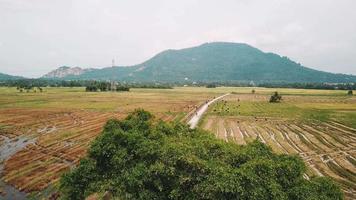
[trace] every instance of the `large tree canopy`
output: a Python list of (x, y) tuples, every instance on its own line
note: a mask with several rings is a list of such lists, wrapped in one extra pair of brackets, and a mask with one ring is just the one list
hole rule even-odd
[(93, 193), (102, 193), (109, 190), (117, 199), (254, 199), (258, 200), (269, 199), (293, 199), (298, 200), (311, 199), (315, 200), (342, 199), (341, 189), (329, 179), (320, 177), (307, 180), (303, 178), (305, 166), (302, 160), (296, 156), (278, 155), (274, 154), (269, 147), (258, 141), (242, 146), (216, 139), (213, 134), (197, 129), (190, 129), (182, 124), (159, 122), (153, 120), (151, 114), (142, 110), (137, 110), (121, 121), (115, 120), (108, 121), (104, 128), (103, 132), (92, 144), (89, 150), (87, 158), (83, 159), (76, 168), (62, 177), (60, 185), (63, 199), (82, 199)]

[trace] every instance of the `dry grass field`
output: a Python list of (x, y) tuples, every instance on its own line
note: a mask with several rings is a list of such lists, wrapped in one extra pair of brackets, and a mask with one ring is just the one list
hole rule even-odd
[(282, 95), (283, 101), (280, 103), (268, 103), (270, 95), (266, 95), (266, 90), (257, 88), (255, 94), (250, 93), (240, 94), (232, 94), (210, 107), (208, 113), (201, 125), (202, 128), (212, 131), (216, 136), (224, 140), (235, 142), (242, 145), (257, 138), (267, 144), (277, 153), (297, 154), (302, 158), (309, 167), (307, 172), (305, 178), (312, 176), (327, 176), (331, 177), (343, 187), (346, 197), (352, 199), (356, 199), (356, 98), (344, 95), (340, 95), (337, 91), (325, 91), (278, 90)]
[(213, 88), (182, 87), (171, 89), (133, 89), (129, 92), (84, 92), (84, 88), (45, 88), (43, 93), (20, 93), (14, 88), (0, 88), (0, 162), (0, 168), (2, 181), (28, 193), (46, 190), (47, 186), (56, 187), (61, 174), (77, 164), (80, 158), (84, 156), (91, 141), (100, 133), (105, 122), (111, 118), (123, 118), (131, 111), (137, 108), (142, 108), (151, 112), (159, 119), (166, 121), (186, 121), (196, 108), (212, 98), (228, 92), (234, 92), (217, 103), (211, 105), (200, 126), (205, 129), (210, 130), (219, 137), (225, 140), (243, 144), (257, 138), (271, 146), (276, 152), (300, 155), (310, 167), (305, 177), (316, 175), (330, 176), (342, 185), (349, 197), (354, 197), (356, 186), (356, 98), (345, 95), (345, 91), (277, 89), (283, 97), (283, 102), (274, 104), (268, 103), (268, 98), (275, 89), (255, 88), (256, 94), (251, 94), (251, 88), (237, 88), (227, 87)]

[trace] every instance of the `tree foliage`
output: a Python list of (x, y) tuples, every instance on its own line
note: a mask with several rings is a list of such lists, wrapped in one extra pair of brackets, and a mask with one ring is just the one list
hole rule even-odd
[(216, 85), (212, 83), (211, 84), (207, 84), (206, 87), (207, 88), (216, 88)]
[(114, 85), (114, 86), (109, 82), (93, 81), (95, 82), (93, 82), (87, 86), (86, 87), (86, 91), (89, 92), (95, 92), (99, 91), (103, 92), (108, 91), (128, 91), (131, 89), (127, 86), (121, 85)]
[(282, 97), (278, 92), (274, 92), (274, 93), (270, 98), (269, 102), (272, 103), (277, 103), (281, 101), (282, 99)]
[(121, 121), (115, 120), (108, 121), (102, 133), (92, 144), (88, 152), (88, 156), (80, 162), (79, 166), (63, 176), (60, 182), (61, 195), (65, 199), (82, 199), (95, 192), (102, 193), (109, 190), (117, 199), (254, 199), (258, 200), (269, 199), (311, 199), (320, 200), (342, 199), (342, 194), (339, 187), (330, 180), (325, 178), (312, 178), (308, 180), (304, 180), (305, 166), (302, 160), (296, 156), (278, 155), (274, 154), (270, 148), (257, 140), (244, 146), (240, 146), (217, 139), (210, 133), (197, 129), (190, 129), (185, 125), (178, 123), (155, 122), (151, 114), (143, 110), (137, 110)]

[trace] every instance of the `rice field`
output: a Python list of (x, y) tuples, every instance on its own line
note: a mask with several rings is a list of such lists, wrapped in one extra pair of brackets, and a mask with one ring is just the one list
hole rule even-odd
[(307, 173), (303, 176), (308, 179), (312, 176), (327, 176), (332, 178), (341, 185), (347, 198), (352, 199), (356, 199), (356, 97), (351, 97), (326, 94), (325, 95), (315, 94), (306, 95), (282, 93), (283, 99), (282, 103), (268, 103), (270, 95), (260, 94), (256, 88), (257, 92), (254, 94), (232, 94), (210, 107), (208, 113), (201, 124), (202, 128), (212, 131), (217, 137), (229, 142), (233, 142), (243, 145), (256, 139), (261, 141), (271, 147), (276, 153), (294, 154), (298, 155), (304, 160), (308, 167)]
[[(130, 112), (137, 108), (142, 108), (151, 112), (159, 119), (166, 121), (177, 121), (186, 122), (199, 106), (211, 99), (225, 93), (233, 93), (222, 100), (210, 106), (208, 112), (200, 123), (200, 127), (209, 130), (218, 137), (229, 142), (235, 142), (242, 145), (257, 138), (269, 145), (278, 153), (299, 154), (310, 167), (305, 175), (306, 179), (314, 175), (321, 176), (330, 176), (342, 185), (348, 197), (355, 197), (356, 133), (356, 98), (345, 95), (345, 91), (281, 89), (277, 90), (283, 95), (283, 102), (276, 104), (268, 104), (270, 94), (277, 89), (220, 87), (218, 88), (180, 87), (172, 89), (133, 89), (129, 92), (85, 92), (83, 88), (44, 88), (44, 92), (30, 93), (20, 93), (14, 88), (0, 88), (0, 170), (1, 176), (0, 193), (6, 193), (4, 185), (10, 185), (19, 190), (29, 193), (42, 193), (57, 187), (60, 175), (78, 164), (79, 160), (85, 155), (88, 147), (93, 139), (97, 137), (106, 121), (111, 118), (122, 119)], [(252, 89), (256, 90), (256, 94), (251, 94)]]
[(1, 178), (6, 184), (10, 184), (18, 189), (27, 193), (42, 191), (49, 186), (57, 185), (60, 175), (64, 172), (75, 166), (86, 153), (88, 147), (93, 139), (100, 133), (105, 122), (111, 118), (123, 118), (130, 112), (137, 108), (142, 108), (151, 112), (159, 119), (166, 121), (184, 121), (194, 109), (207, 99), (212, 97), (215, 93), (196, 93), (184, 90), (133, 89), (129, 92), (113, 93), (109, 92), (103, 93), (92, 93), (84, 92), (84, 88), (46, 88), (43, 93), (20, 93), (14, 88), (0, 88), (0, 143), (4, 150), (0, 155), (2, 168), (3, 168)]

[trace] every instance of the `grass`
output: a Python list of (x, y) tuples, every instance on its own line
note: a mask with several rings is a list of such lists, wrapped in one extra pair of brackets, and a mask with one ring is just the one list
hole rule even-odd
[(251, 102), (245, 101), (240, 103), (232, 102), (224, 103), (220, 102), (214, 105), (210, 110), (213, 113), (222, 116), (241, 116), (264, 117), (284, 118), (293, 119), (310, 119), (322, 121), (326, 121), (330, 119), (331, 115), (335, 110), (329, 109), (307, 108), (298, 105), (287, 103), (280, 103), (258, 102)]
[[(243, 87), (239, 88), (235, 87), (220, 87), (216, 88), (194, 87), (182, 87), (166, 90), (168, 89), (133, 89), (129, 92), (121, 92), (117, 93), (109, 92), (92, 92), (94, 93), (85, 92), (85, 89), (80, 87), (70, 88), (44, 88), (44, 92), (30, 93), (16, 91), (16, 88), (10, 88), (0, 87), (0, 107), (3, 108), (60, 108), (65, 108), (86, 109), (104, 111), (112, 111), (118, 107), (143, 106), (148, 103), (155, 103), (165, 106), (165, 101), (169, 101), (168, 104), (174, 102), (174, 101), (205, 100), (221, 94), (233, 92), (237, 94), (250, 94), (253, 88), (247, 87)], [(283, 95), (301, 95), (324, 96), (342, 98), (351, 98), (345, 95), (344, 96), (345, 91), (333, 90), (314, 90), (292, 89), (257, 88), (254, 88), (259, 95), (267, 95), (277, 90)]]
[(196, 93), (191, 90), (181, 90), (180, 88), (171, 90), (163, 89), (133, 89), (129, 92), (85, 92), (83, 88), (45, 88), (43, 93), (21, 93), (16, 90), (16, 88), (0, 88), (0, 108), (26, 108), (49, 109), (81, 109), (106, 112), (112, 112), (118, 110), (130, 111), (138, 107), (141, 107), (151, 111), (165, 112), (170, 110), (173, 111), (170, 107), (180, 103), (185, 103), (189, 101), (193, 103), (197, 103), (197, 101), (203, 101), (219, 94), (219, 92), (211, 92), (211, 93), (203, 91)]
[[(356, 128), (356, 103), (350, 102), (343, 96), (340, 97), (326, 98), (319, 96), (300, 96), (294, 95), (286, 98), (280, 103), (268, 103), (268, 95), (262, 96), (256, 96), (251, 94), (246, 97), (246, 95), (240, 100), (238, 100), (240, 95), (234, 95), (225, 101), (220, 101), (209, 108), (210, 115), (211, 114), (222, 116), (240, 116), (280, 118), (304, 120), (314, 120), (326, 122), (333, 119), (344, 123), (352, 127)], [(356, 100), (353, 96), (353, 101)]]
[(356, 128), (356, 112), (352, 111), (342, 111), (340, 112), (335, 112), (331, 114), (330, 118), (334, 120), (342, 123), (346, 125), (351, 127)]

